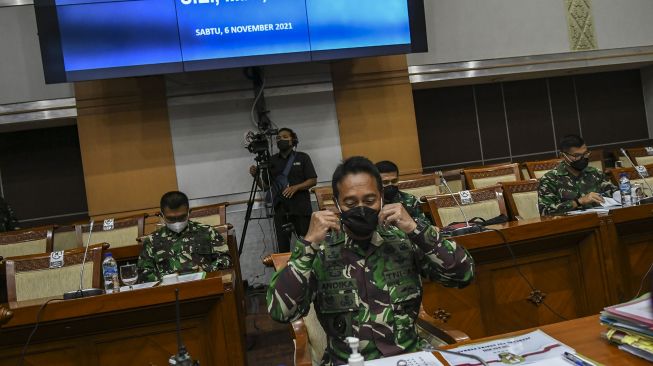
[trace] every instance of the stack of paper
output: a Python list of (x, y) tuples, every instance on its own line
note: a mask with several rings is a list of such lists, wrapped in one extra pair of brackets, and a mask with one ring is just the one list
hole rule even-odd
[(653, 362), (653, 310), (649, 293), (632, 301), (607, 308), (601, 313), (601, 322), (608, 327), (608, 331), (602, 335), (611, 342), (618, 345), (621, 350), (631, 353), (647, 360)]

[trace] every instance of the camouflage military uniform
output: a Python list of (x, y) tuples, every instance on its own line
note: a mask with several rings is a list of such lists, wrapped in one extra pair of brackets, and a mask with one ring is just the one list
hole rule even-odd
[(180, 273), (203, 271), (210, 272), (229, 267), (231, 263), (231, 258), (228, 252), (228, 248), (220, 234), (212, 227), (189, 221), (188, 226), (181, 233), (176, 233), (166, 227), (161, 228), (146, 238), (143, 242), (143, 247), (138, 260), (139, 281), (146, 282), (160, 280), (162, 276), (172, 273)]
[(6, 203), (2, 197), (0, 197), (0, 232), (4, 232), (9, 231), (16, 229), (18, 224), (15, 216), (13, 211), (10, 206)]
[(385, 202), (386, 204), (397, 203), (401, 203), (412, 218), (417, 222), (421, 222), (425, 225), (432, 225), (433, 223), (428, 219), (424, 213), (421, 208), (421, 204), (418, 198), (411, 194), (400, 191), (394, 197), (390, 202)]
[(434, 226), (427, 226), (419, 235), (407, 235), (395, 228), (388, 230), (379, 228), (368, 243), (355, 243), (343, 234), (328, 242), (322, 242), (320, 251), (316, 252), (309, 243), (298, 241), (286, 268), (274, 274), (267, 295), (268, 310), (273, 319), (282, 322), (290, 322), (305, 316), (313, 302), (319, 320), (327, 335), (328, 345), (321, 365), (345, 364), (351, 349), (343, 342), (346, 336), (355, 336), (361, 340), (361, 354), (368, 360), (420, 350), (421, 343), (416, 333), (415, 323), (420, 307), (422, 295), (421, 276), (440, 282), (446, 286), (460, 288), (469, 284), (473, 277), (473, 260), (465, 249), (452, 241), (442, 240)]
[(578, 177), (570, 173), (565, 162), (561, 162), (555, 169), (548, 172), (540, 179), (538, 194), (538, 198), (539, 210), (542, 215), (553, 215), (562, 214), (574, 209), (574, 200), (589, 193), (594, 192), (610, 198), (618, 188), (609, 181), (604, 174), (595, 168), (587, 166)]

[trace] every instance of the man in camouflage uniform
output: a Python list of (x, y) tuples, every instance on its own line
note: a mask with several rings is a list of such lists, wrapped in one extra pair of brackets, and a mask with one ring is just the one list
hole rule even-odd
[(16, 229), (18, 225), (14, 212), (4, 199), (0, 195), (0, 232), (12, 231)]
[(214, 228), (194, 222), (189, 220), (189, 204), (187, 196), (180, 192), (173, 191), (165, 194), (161, 199), (160, 207), (162, 215), (166, 225), (147, 237), (143, 242), (143, 246), (138, 261), (139, 281), (144, 282), (158, 281), (165, 275), (173, 273), (183, 273), (204, 271), (209, 272), (231, 267), (231, 258), (223, 238)]
[(465, 249), (452, 241), (444, 240), (435, 227), (415, 222), (400, 203), (381, 205), (382, 181), (377, 169), (367, 158), (354, 157), (347, 160), (336, 169), (332, 182), (335, 201), (340, 211), (340, 218), (331, 211), (313, 212), (307, 236), (298, 240), (287, 266), (273, 275), (267, 294), (268, 309), (273, 319), (282, 322), (291, 322), (306, 315), (312, 302), (318, 318), (327, 335), (328, 343), (321, 365), (339, 365), (345, 363), (351, 350), (344, 341), (347, 336), (360, 338), (360, 353), (368, 360), (421, 350), (422, 343), (417, 335), (415, 323), (420, 307), (422, 295), (421, 276), (441, 283), (445, 286), (463, 288), (473, 280), (473, 260)]
[(609, 181), (604, 173), (593, 167), (588, 166), (590, 153), (582, 138), (576, 135), (568, 135), (561, 140), (560, 144), (563, 160), (555, 169), (546, 173), (540, 180), (538, 195), (539, 212), (543, 215), (560, 215), (569, 211), (597, 206), (604, 202), (604, 197), (610, 197), (619, 189)]
[(396, 203), (401, 203), (409, 214), (416, 222), (420, 221), (427, 225), (432, 224), (432, 221), (428, 219), (422, 210), (420, 200), (415, 196), (405, 192), (400, 191), (397, 186), (399, 174), (399, 170), (397, 165), (390, 161), (382, 161), (375, 164), (381, 175), (383, 186), (383, 200), (385, 204)]

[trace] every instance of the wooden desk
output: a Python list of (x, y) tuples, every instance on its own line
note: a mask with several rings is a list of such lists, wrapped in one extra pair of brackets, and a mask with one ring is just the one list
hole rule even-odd
[(575, 216), (550, 218), (541, 218), (492, 226), (504, 235), (516, 256), (522, 272), (537, 290), (532, 290), (516, 269), (510, 253), (501, 236), (496, 232), (491, 231), (456, 237), (456, 242), (465, 246), (470, 252), (476, 263), (476, 280), (464, 289), (448, 289), (434, 283), (425, 283), (423, 304), (429, 314), (457, 329), (464, 331), (474, 339), (557, 322), (561, 320), (543, 305), (539, 298), (543, 296), (547, 304), (568, 319), (572, 319), (597, 313), (610, 304), (606, 289), (606, 275), (603, 263), (599, 216), (592, 214)]
[[(205, 280), (66, 301), (52, 302), (44, 309), (40, 325), (29, 347), (25, 365), (167, 365), (169, 357), (177, 352), (175, 317), (175, 288), (179, 288), (182, 323), (182, 336), (190, 354), (203, 365), (221, 365), (238, 366), (246, 364), (244, 344), (244, 319), (232, 285), (235, 274), (232, 269), (209, 274)], [(9, 303), (13, 316), (0, 330), (0, 365), (16, 365), (22, 348), (35, 322), (42, 301)], [(223, 276), (228, 280), (223, 283)]]
[[(573, 348), (579, 353), (607, 366), (617, 365), (622, 366), (638, 366), (651, 365), (646, 360), (636, 357), (618, 349), (617, 346), (609, 344), (606, 340), (601, 339), (600, 334), (606, 329), (599, 322), (598, 316), (595, 315), (569, 321), (538, 327), (543, 331), (554, 338)], [(536, 328), (524, 331), (514, 332), (484, 339), (473, 340), (468, 342), (464, 342), (447, 348), (453, 348), (462, 344), (466, 344), (482, 342), (496, 338), (510, 337), (529, 332)], [(447, 364), (444, 359), (440, 359)]]
[[(601, 227), (602, 241), (606, 244), (605, 249), (606, 267), (611, 275), (609, 279), (610, 287), (613, 291), (611, 295), (612, 302), (619, 303), (632, 299), (638, 291), (641, 281), (653, 262), (653, 204), (648, 204), (632, 207), (611, 210), (609, 215), (601, 217)], [(646, 280), (642, 291), (647, 291), (651, 289), (650, 281)]]

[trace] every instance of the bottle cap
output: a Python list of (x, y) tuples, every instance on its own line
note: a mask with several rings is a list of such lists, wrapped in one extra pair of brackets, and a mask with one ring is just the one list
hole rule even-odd
[(104, 255), (104, 257), (112, 257), (112, 256), (111, 252), (105, 252)]

